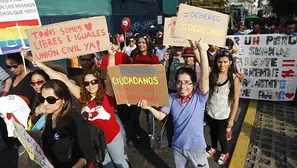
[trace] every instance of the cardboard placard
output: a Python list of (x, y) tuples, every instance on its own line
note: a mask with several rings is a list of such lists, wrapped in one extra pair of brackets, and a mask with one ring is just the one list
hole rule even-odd
[(106, 19), (103, 15), (99, 17), (94, 17), (58, 23), (44, 26), (37, 28), (27, 29), (26, 31), (34, 59), (40, 61), (46, 61), (55, 60), (72, 57), (74, 55), (82, 55), (97, 52), (103, 50), (107, 50), (110, 44)]
[(16, 122), (13, 116), (12, 118), (15, 129), (14, 131), (17, 136), (18, 139), (21, 143), (27, 152), (31, 160), (32, 160), (37, 163), (37, 164), (43, 168), (54, 168), (44, 154), (41, 148), (36, 142), (26, 131), (23, 127), (23, 126)]
[(136, 64), (131, 65), (120, 65), (116, 66), (108, 67), (108, 70), (114, 92), (116, 98), (117, 104), (135, 104), (144, 99), (148, 100), (148, 105), (153, 106), (169, 106), (168, 91), (166, 79), (165, 68), (163, 65), (158, 65)]
[(229, 19), (228, 15), (213, 11), (201, 8), (183, 4), (180, 4), (177, 19), (174, 35), (176, 37), (178, 37), (193, 40), (198, 40), (202, 37), (203, 43), (210, 44), (221, 47), (225, 46), (226, 37), (227, 33)]
[(25, 31), (25, 29), (36, 27), (40, 26), (41, 24), (39, 16), (35, 2), (35, 0), (2, 0), (0, 3), (0, 55), (5, 54), (19, 52), (21, 47), (25, 48), (29, 48), (29, 45)]
[(165, 18), (164, 29), (163, 44), (166, 45), (173, 46), (190, 47), (189, 41), (185, 39), (180, 38), (176, 38), (172, 37), (174, 35), (171, 33), (175, 31), (173, 31), (175, 26), (174, 24), (176, 23), (173, 23), (172, 18)]
[(243, 81), (241, 83), (241, 92), (240, 97), (250, 99), (255, 99), (269, 101), (294, 101), (295, 92), (297, 87), (297, 55), (296, 57), (297, 49), (297, 36), (289, 36), (277, 34), (270, 34), (268, 35), (249, 35), (229, 36), (227, 37), (234, 41), (234, 47), (238, 48), (237, 56), (242, 62), (242, 67), (241, 67), (244, 77)]

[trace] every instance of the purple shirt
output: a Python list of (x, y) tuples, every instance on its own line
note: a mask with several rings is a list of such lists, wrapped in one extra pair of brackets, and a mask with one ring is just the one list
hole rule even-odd
[(165, 112), (163, 113), (167, 114), (171, 113), (173, 119), (174, 129), (174, 133), (172, 141), (173, 147), (181, 149), (206, 149), (206, 143), (204, 137), (204, 128), (203, 124), (205, 105), (208, 98), (208, 94), (203, 95), (198, 87), (193, 93), (193, 94), (189, 96), (183, 104), (179, 97), (178, 93), (173, 93), (169, 94), (169, 103), (170, 101), (169, 107), (162, 107), (160, 111)]

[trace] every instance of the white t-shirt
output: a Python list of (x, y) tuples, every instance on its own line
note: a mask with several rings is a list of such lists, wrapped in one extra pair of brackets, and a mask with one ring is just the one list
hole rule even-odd
[(132, 46), (134, 47), (127, 46), (125, 52), (128, 56), (130, 56), (132, 51), (136, 48), (136, 45)]

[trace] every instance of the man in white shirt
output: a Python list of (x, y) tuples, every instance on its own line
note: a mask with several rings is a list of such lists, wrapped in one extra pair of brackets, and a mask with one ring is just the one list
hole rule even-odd
[(131, 56), (131, 52), (136, 48), (136, 41), (134, 36), (130, 36), (128, 39), (128, 44), (129, 42), (128, 46), (124, 47), (122, 51), (123, 52), (127, 54), (129, 56)]

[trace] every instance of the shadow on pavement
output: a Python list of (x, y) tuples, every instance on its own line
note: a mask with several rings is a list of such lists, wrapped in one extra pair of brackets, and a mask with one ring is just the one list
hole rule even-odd
[[(297, 167), (297, 123), (295, 117), (295, 122), (291, 122), (294, 118), (284, 118), (288, 117), (286, 109), (288, 109), (296, 115), (297, 115), (297, 108), (293, 107), (289, 104), (284, 102), (267, 102), (259, 101), (258, 106), (256, 118), (253, 126), (247, 123), (244, 123), (246, 127), (251, 128), (252, 132), (250, 139), (250, 143), (249, 148), (246, 159), (245, 167), (256, 167), (267, 166), (271, 167), (292, 168)], [(268, 103), (264, 106), (263, 108), (263, 103)], [(246, 136), (248, 134), (245, 132)], [(283, 114), (276, 114), (281, 113)]]

